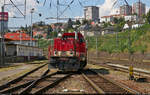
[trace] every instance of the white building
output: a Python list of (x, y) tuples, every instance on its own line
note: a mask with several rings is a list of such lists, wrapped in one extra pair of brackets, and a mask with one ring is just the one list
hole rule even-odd
[(112, 16), (103, 16), (102, 18), (101, 16), (100, 22), (113, 22), (114, 21), (114, 17)]
[(115, 14), (114, 15), (106, 16), (101, 17), (100, 22), (114, 22), (114, 18), (119, 18), (117, 19), (122, 18), (124, 18), (125, 15)]
[(138, 19), (139, 18), (135, 15), (127, 15), (129, 16), (124, 16), (125, 21), (137, 21)]

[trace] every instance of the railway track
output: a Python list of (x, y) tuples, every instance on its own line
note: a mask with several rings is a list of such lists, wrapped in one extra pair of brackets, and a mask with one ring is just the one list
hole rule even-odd
[(98, 94), (138, 94), (140, 93), (136, 91), (130, 88), (129, 88), (126, 86), (122, 84), (117, 83), (104, 77), (104, 76), (100, 74), (95, 72), (95, 71), (89, 69), (89, 70), (81, 72), (83, 76), (90, 85), (95, 89)]
[[(60, 72), (58, 71), (53, 73), (49, 73), (49, 70), (45, 70), (45, 68), (46, 64), (43, 65), (27, 73), (22, 76), (11, 81), (1, 86), (0, 87), (0, 94), (36, 94), (51, 94), (52, 89), (57, 89), (57, 84), (58, 84), (68, 78), (72, 75), (76, 74), (76, 72)], [(138, 94), (140, 93), (122, 84), (117, 83), (104, 77), (104, 76), (100, 74), (95, 72), (95, 71), (88, 69), (84, 70), (82, 70), (80, 74), (84, 77), (87, 82), (94, 88), (98, 95), (99, 94)], [(55, 93), (59, 93), (61, 92), (57, 92)], [(63, 94), (62, 92), (61, 94)], [(66, 92), (65, 94), (67, 94)]]
[(20, 92), (19, 94), (49, 94), (52, 93), (48, 91), (57, 85), (57, 84), (68, 78), (73, 74), (71, 73), (65, 73), (59, 72), (55, 72), (51, 74), (44, 77), (40, 78), (35, 81), (30, 85)]
[[(48, 64), (44, 64), (44, 65), (38, 67), (34, 69), (29, 72), (28, 72), (25, 74), (11, 81), (10, 81), (7, 83), (0, 86), (0, 93), (3, 94), (10, 93), (14, 93), (18, 91), (20, 91), (29, 85), (34, 82), (34, 80), (38, 79), (39, 78), (43, 77), (48, 74), (49, 70), (48, 69), (45, 70), (46, 67), (47, 69), (47, 65)], [(42, 70), (44, 71), (41, 71)]]

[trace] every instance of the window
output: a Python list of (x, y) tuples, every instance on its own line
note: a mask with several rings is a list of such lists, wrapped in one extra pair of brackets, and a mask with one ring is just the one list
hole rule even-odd
[(82, 38), (80, 38), (80, 43), (82, 43), (86, 41)]

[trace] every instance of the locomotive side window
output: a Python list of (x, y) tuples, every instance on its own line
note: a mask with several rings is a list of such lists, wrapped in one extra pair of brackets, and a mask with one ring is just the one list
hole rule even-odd
[(85, 41), (81, 36), (80, 41), (80, 43), (84, 43)]
[(74, 38), (74, 36), (70, 36), (72, 35), (68, 36), (64, 36), (62, 37), (67, 39), (68, 38)]

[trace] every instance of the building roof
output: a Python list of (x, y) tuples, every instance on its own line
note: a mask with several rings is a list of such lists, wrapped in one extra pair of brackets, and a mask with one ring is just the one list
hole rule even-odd
[[(5, 38), (4, 41), (11, 41), (11, 39), (7, 38)], [(1, 35), (0, 34), (0, 39), (2, 39)]]
[[(30, 36), (25, 33), (7, 33), (3, 36), (7, 39), (8, 39), (16, 41), (22, 40), (23, 41), (30, 41), (31, 40)], [(32, 40), (35, 40), (33, 37)]]
[(85, 8), (90, 7), (95, 7), (100, 8), (97, 6), (85, 6)]
[(104, 18), (115, 17), (120, 17), (125, 16), (127, 15), (115, 14), (114, 15), (104, 16), (100, 18)]

